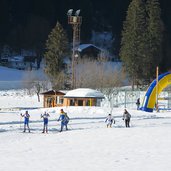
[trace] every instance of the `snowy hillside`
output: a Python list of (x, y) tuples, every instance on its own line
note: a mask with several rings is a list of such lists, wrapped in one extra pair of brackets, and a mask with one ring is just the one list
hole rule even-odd
[(19, 89), (24, 88), (24, 81), (26, 81), (26, 77), (29, 77), (29, 75), (33, 75), (42, 77), (43, 76), (44, 78), (44, 74), (42, 70), (36, 70), (30, 71), (14, 69), (0, 66), (0, 90), (2, 90), (7, 89), (5, 90), (12, 89)]

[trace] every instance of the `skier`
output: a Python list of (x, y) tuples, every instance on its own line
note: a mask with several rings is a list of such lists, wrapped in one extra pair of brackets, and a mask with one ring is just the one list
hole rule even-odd
[(113, 122), (115, 125), (115, 121), (111, 114), (109, 114), (106, 119), (105, 122), (107, 122), (107, 128), (110, 127), (111, 129)]
[(48, 133), (48, 117), (50, 117), (50, 115), (46, 112), (42, 115), (41, 113), (41, 118), (43, 118), (44, 124), (42, 133), (46, 133), (44, 132)]
[(56, 121), (61, 121), (61, 127), (60, 132), (64, 131), (63, 130), (64, 125), (66, 128), (66, 130), (68, 130), (67, 125), (69, 121), (69, 116), (68, 118), (67, 113), (64, 112), (62, 108), (60, 111), (60, 116), (58, 120)]
[(30, 116), (27, 110), (25, 113), (26, 114), (22, 114), (21, 112), (21, 117), (24, 117), (24, 131), (22, 132), (26, 132), (26, 126), (27, 126), (29, 133), (30, 131), (29, 124), (29, 120)]
[(123, 120), (125, 120), (125, 125), (126, 127), (130, 127), (130, 124), (129, 126), (131, 116), (127, 110), (125, 109), (124, 108)]
[(136, 103), (137, 107), (137, 110), (139, 110), (140, 104), (140, 98), (138, 98)]

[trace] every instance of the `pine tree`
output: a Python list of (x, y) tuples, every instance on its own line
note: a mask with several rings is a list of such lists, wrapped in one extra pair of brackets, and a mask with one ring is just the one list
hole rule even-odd
[(120, 55), (121, 58), (124, 63), (125, 68), (129, 75), (132, 81), (134, 87), (135, 81), (137, 81), (142, 70), (142, 63), (145, 50), (145, 45), (146, 41), (145, 37), (146, 31), (146, 17), (145, 2), (141, 0), (132, 0), (128, 8), (126, 20), (124, 23), (123, 28), (121, 44)]
[(148, 71), (150, 71), (148, 77), (152, 77), (151, 78), (155, 76), (156, 66), (160, 66), (159, 65), (162, 59), (161, 49), (162, 47), (162, 22), (160, 16), (161, 14), (160, 5), (158, 1), (159, 0), (147, 0), (147, 10), (148, 18), (147, 22), (148, 28), (147, 26), (148, 34), (148, 49), (149, 49), (148, 53), (148, 57), (149, 57), (147, 62), (149, 63), (148, 67), (145, 69)]
[(46, 43), (46, 51), (44, 55), (45, 59), (45, 72), (50, 78), (52, 82), (53, 83), (55, 79), (57, 80), (61, 72), (63, 72), (64, 68), (63, 67), (63, 61), (65, 56), (68, 52), (68, 43), (67, 36), (63, 28), (60, 24), (58, 21), (54, 29), (51, 30), (53, 31), (49, 34), (48, 39)]
[(152, 80), (150, 79), (155, 77), (155, 70), (156, 66), (160, 63), (161, 55), (161, 46), (162, 34), (161, 29), (160, 8), (158, 0), (132, 0), (129, 6), (126, 19), (123, 30), (122, 35), (120, 54), (121, 58), (124, 63), (126, 69), (133, 83), (140, 84), (148, 83)]

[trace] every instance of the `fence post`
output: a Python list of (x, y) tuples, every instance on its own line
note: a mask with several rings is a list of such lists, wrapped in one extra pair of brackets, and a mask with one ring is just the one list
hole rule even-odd
[(125, 92), (125, 102), (124, 106), (126, 109), (126, 89)]

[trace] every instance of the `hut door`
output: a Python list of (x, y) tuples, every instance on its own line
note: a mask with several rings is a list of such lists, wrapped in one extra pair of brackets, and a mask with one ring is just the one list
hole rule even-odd
[(55, 100), (56, 99), (52, 98), (52, 107), (55, 107)]
[(47, 98), (47, 107), (52, 107), (52, 98), (48, 97), (50, 98)]

